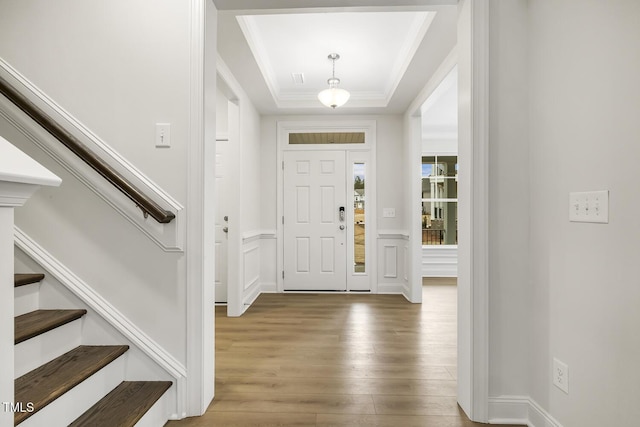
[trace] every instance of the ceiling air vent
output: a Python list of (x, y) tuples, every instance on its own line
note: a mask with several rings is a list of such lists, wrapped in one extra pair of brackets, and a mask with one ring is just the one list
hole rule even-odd
[(292, 78), (295, 85), (300, 85), (304, 84), (304, 74), (302, 73), (292, 73)]

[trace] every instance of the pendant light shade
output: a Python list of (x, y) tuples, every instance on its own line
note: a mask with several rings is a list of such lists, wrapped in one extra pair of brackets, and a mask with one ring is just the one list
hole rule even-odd
[(318, 98), (321, 103), (326, 106), (334, 109), (343, 105), (347, 102), (350, 96), (349, 92), (338, 87), (340, 80), (335, 77), (335, 61), (341, 57), (337, 53), (332, 53), (327, 57), (333, 61), (333, 69), (332, 78), (328, 79), (329, 88), (322, 91), (318, 94)]

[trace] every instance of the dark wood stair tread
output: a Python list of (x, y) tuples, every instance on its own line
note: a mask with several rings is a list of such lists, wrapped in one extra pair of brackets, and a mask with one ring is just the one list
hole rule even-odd
[(15, 344), (19, 343), (51, 330), (68, 323), (81, 317), (87, 313), (87, 310), (81, 309), (76, 310), (38, 310), (18, 316), (14, 319), (14, 330)]
[(171, 387), (172, 381), (138, 381), (134, 382), (126, 381), (119, 385), (72, 423), (68, 427), (92, 426), (97, 427), (127, 427), (134, 426), (163, 394)]
[(18, 287), (30, 284), (39, 282), (43, 280), (45, 276), (44, 274), (31, 273), (23, 274), (14, 274), (14, 287)]
[(17, 425), (104, 367), (127, 351), (129, 347), (125, 346), (80, 346), (41, 366), (15, 380), (15, 402), (22, 402), (24, 406), (29, 402), (33, 403), (34, 412), (17, 412), (14, 417), (14, 423)]

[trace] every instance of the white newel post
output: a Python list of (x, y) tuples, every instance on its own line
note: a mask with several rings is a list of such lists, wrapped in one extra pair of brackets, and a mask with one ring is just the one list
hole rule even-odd
[(14, 398), (14, 285), (13, 281), (14, 267), (14, 208), (22, 206), (35, 191), (41, 186), (59, 186), (62, 180), (22, 152), (0, 136), (0, 293), (0, 427), (9, 427), (14, 425), (14, 415), (11, 411), (10, 405)]

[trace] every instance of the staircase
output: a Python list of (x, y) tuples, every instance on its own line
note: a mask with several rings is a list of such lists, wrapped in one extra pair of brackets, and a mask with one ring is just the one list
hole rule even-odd
[(163, 425), (166, 420), (166, 415), (161, 398), (172, 385), (172, 381), (125, 381), (127, 345), (81, 345), (82, 322), (88, 314), (86, 309), (67, 309), (45, 310), (39, 309), (39, 295), (41, 283), (46, 277), (42, 274), (14, 274), (15, 296), (15, 375), (14, 424), (24, 427), (88, 426), (123, 427), (129, 426), (156, 427)]

